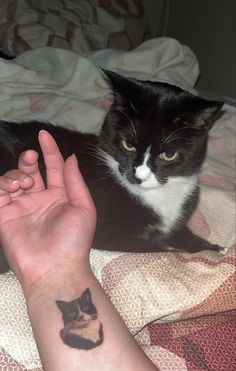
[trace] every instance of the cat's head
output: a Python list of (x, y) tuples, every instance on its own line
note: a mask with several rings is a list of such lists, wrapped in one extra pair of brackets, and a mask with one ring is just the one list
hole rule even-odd
[(56, 303), (62, 314), (64, 324), (66, 324), (72, 321), (88, 321), (91, 319), (96, 319), (97, 317), (97, 312), (95, 307), (92, 302), (91, 298), (91, 294), (89, 289), (86, 289), (82, 294), (80, 298), (70, 301), (69, 302), (60, 300), (56, 301)]
[(191, 176), (198, 172), (205, 157), (208, 136), (208, 132), (217, 117), (222, 107), (222, 102), (209, 101), (193, 95), (177, 87), (166, 83), (145, 81), (124, 77), (114, 72), (103, 70), (109, 79), (113, 90), (113, 102), (105, 118), (100, 137), (101, 146), (108, 165), (119, 180), (125, 184), (131, 184), (146, 189), (159, 187), (167, 182), (170, 177)]

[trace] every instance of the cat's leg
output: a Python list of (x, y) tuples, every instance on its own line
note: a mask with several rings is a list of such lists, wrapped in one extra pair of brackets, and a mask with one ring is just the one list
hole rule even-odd
[(93, 248), (101, 250), (115, 251), (120, 252), (142, 253), (159, 252), (168, 251), (166, 243), (154, 241), (152, 238), (148, 239), (137, 238), (129, 236), (125, 236), (117, 238), (117, 237), (112, 240), (107, 239), (103, 241), (96, 237), (94, 240)]
[(169, 251), (167, 245), (158, 241), (154, 241), (150, 239), (139, 239), (133, 238), (135, 239), (130, 239), (123, 244), (125, 251), (130, 252), (146, 253), (157, 252), (162, 252)]
[(122, 252), (142, 253), (161, 252), (174, 252), (176, 251), (193, 253), (204, 250), (209, 250), (217, 252), (222, 254), (226, 254), (229, 249), (218, 246), (220, 245), (213, 244), (192, 233), (187, 227), (185, 227), (177, 232), (175, 232), (171, 238), (166, 238), (157, 231), (159, 230), (155, 230), (144, 238), (140, 238), (136, 237), (128, 236), (126, 234), (118, 236), (114, 234), (114, 238), (106, 238), (102, 237), (97, 233), (94, 240), (93, 248), (101, 250), (115, 251)]
[(169, 246), (177, 250), (182, 251), (193, 253), (205, 250), (209, 250), (217, 252), (221, 254), (223, 254), (227, 253), (227, 248), (224, 248), (216, 244), (212, 244), (191, 232), (191, 231), (186, 227), (181, 230), (173, 234), (173, 236), (168, 240)]

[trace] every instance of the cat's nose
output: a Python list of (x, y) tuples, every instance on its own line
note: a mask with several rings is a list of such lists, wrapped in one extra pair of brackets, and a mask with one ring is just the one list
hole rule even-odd
[(147, 181), (149, 178), (151, 174), (151, 170), (146, 166), (144, 165), (140, 165), (142, 166), (138, 166), (135, 170), (135, 173), (134, 174), (136, 178), (142, 181)]
[(78, 320), (79, 322), (84, 320), (84, 316), (83, 315), (79, 315), (77, 318), (77, 322)]

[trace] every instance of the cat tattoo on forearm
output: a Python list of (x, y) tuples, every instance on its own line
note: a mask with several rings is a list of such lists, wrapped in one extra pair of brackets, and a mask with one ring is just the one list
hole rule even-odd
[(63, 342), (69, 346), (75, 348), (88, 350), (96, 347), (100, 345), (103, 341), (103, 327), (101, 323), (97, 317), (97, 311), (91, 299), (91, 294), (89, 288), (87, 288), (78, 299), (73, 300), (68, 302), (60, 300), (56, 301), (56, 303), (62, 314), (64, 324), (64, 328), (60, 330), (60, 335)]

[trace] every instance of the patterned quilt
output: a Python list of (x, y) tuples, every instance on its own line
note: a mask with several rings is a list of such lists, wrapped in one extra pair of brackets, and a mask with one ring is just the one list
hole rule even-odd
[(144, 11), (141, 0), (55, 0), (51, 1), (43, 0), (0, 0), (0, 49), (8, 55), (16, 56), (31, 49), (47, 46), (72, 50), (80, 53), (106, 48), (111, 48), (127, 50), (132, 49), (144, 41), (147, 36), (148, 32), (144, 22)]
[[(235, 273), (236, 252), (235, 235), (235, 108), (224, 106), (225, 111), (211, 131), (207, 157), (200, 176), (201, 186), (201, 200), (198, 208), (190, 222), (190, 227), (198, 234), (211, 241), (230, 248), (225, 256), (207, 251), (194, 254), (176, 253), (130, 254), (95, 251), (91, 251), (91, 264), (95, 274), (123, 318), (132, 333), (160, 371), (235, 371), (235, 310), (236, 306)], [(70, 50), (51, 48), (40, 48), (23, 53), (13, 61), (0, 60), (0, 118), (20, 121), (30, 119), (44, 120), (85, 131), (98, 132), (105, 114), (111, 102), (108, 86), (98, 66), (113, 69), (126, 75), (144, 79), (166, 81), (192, 91), (199, 73), (199, 68), (196, 58), (189, 48), (172, 39), (160, 38), (145, 42), (130, 52), (110, 50), (90, 51), (82, 56)], [(16, 371), (30, 371), (42, 370), (40, 360), (31, 329), (21, 288), (15, 276), (11, 272), (0, 276), (0, 370)]]

